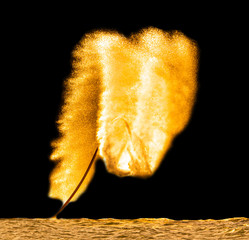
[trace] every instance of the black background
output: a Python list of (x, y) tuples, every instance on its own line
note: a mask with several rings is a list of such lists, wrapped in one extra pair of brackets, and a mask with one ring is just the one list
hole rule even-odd
[(162, 217), (177, 219), (196, 219), (238, 217), (249, 217), (248, 202), (248, 190), (247, 145), (248, 139), (246, 113), (248, 109), (247, 104), (245, 65), (245, 35), (242, 21), (233, 21), (231, 16), (212, 19), (211, 15), (203, 20), (197, 19), (191, 23), (186, 23), (186, 19), (177, 19), (177, 21), (169, 21), (163, 17), (157, 21), (117, 21), (113, 19), (108, 22), (103, 18), (96, 19), (91, 15), (84, 18), (72, 16), (66, 13), (53, 18), (45, 12), (38, 14), (34, 13), (30, 14), (8, 15), (2, 31), (2, 56), (1, 97), (2, 140), (1, 147), (1, 194), (0, 217), (50, 217), (60, 208), (61, 202), (47, 197), (49, 185), (48, 177), (54, 165), (48, 160), (51, 152), (50, 142), (58, 136), (55, 122), (61, 105), (64, 79), (70, 74), (71, 62), (71, 51), (84, 34), (95, 29), (113, 29), (128, 36), (144, 27), (153, 26), (165, 30), (179, 30), (198, 43), (200, 50), (199, 75), (198, 74), (199, 90), (191, 121), (183, 132), (175, 138), (173, 145), (156, 173), (147, 180), (132, 178), (120, 178), (108, 173), (102, 161), (98, 161), (95, 176), (88, 189), (77, 202), (70, 204), (58, 217), (69, 218), (104, 218), (108, 217), (119, 218)]

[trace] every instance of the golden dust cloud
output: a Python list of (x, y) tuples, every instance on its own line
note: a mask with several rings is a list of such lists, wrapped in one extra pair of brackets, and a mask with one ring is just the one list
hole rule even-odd
[[(56, 166), (50, 176), (50, 185), (49, 196), (65, 202), (74, 190), (87, 168), (95, 149), (99, 148), (98, 154), (104, 161), (108, 171), (119, 176), (149, 177), (156, 171), (168, 149), (170, 148), (173, 138), (183, 130), (189, 120), (194, 102), (197, 89), (197, 68), (198, 52), (196, 43), (185, 36), (180, 31), (167, 32), (154, 28), (147, 28), (128, 38), (116, 32), (108, 31), (96, 31), (88, 34), (82, 39), (73, 52), (72, 74), (65, 82), (64, 102), (58, 122), (60, 137), (52, 143), (54, 150), (51, 156), (51, 160), (56, 161)], [(94, 174), (94, 165), (90, 170), (84, 182), (71, 200), (75, 201), (85, 191)]]

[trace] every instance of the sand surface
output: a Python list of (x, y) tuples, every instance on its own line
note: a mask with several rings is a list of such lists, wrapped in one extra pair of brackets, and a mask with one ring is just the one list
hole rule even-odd
[(205, 239), (249, 239), (249, 219), (245, 218), (233, 218), (221, 220), (172, 220), (164, 218), (157, 219), (151, 218), (136, 219), (130, 220), (108, 219), (100, 219), (96, 220), (83, 218), (81, 219), (38, 219), (16, 218), (10, 219), (0, 219), (0, 238), (5, 240), (10, 239), (14, 240), (21, 239), (21, 240), (28, 239), (54, 239), (58, 240), (69, 239), (150, 239), (189, 239), (193, 240), (196, 239), (200, 240)]

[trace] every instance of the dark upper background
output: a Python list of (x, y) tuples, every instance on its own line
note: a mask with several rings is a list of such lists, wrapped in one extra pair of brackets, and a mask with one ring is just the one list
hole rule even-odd
[[(45, 12), (39, 15), (34, 14), (28, 15), (19, 15), (8, 25), (4, 25), (2, 32), (2, 49), (3, 57), (1, 83), (2, 112), (1, 171), (1, 194), (0, 217), (50, 217), (61, 207), (60, 201), (49, 199), (47, 195), (49, 185), (48, 177), (53, 165), (48, 159), (51, 152), (50, 142), (58, 135), (55, 122), (59, 111), (62, 98), (63, 82), (70, 72), (71, 51), (84, 34), (95, 29), (114, 29), (128, 36), (144, 27), (152, 26), (167, 30), (179, 30), (197, 42), (200, 48), (199, 77), (199, 91), (192, 118), (184, 132), (174, 139), (173, 145), (158, 170), (151, 178), (144, 180), (133, 178), (119, 178), (106, 172), (103, 162), (98, 162), (95, 176), (88, 189), (77, 202), (70, 204), (60, 216), (66, 218), (84, 217), (93, 218), (113, 217), (118, 218), (163, 217), (178, 219), (220, 218), (233, 217), (249, 217), (247, 196), (248, 174), (246, 148), (247, 137), (245, 116), (246, 110), (245, 79), (243, 63), (244, 47), (242, 22), (234, 22), (221, 18), (213, 22), (206, 19), (202, 22), (197, 19), (189, 25), (184, 19), (173, 23), (163, 18), (157, 21), (146, 21), (142, 23), (128, 22), (121, 22), (104, 23), (104, 19), (97, 20), (90, 17), (84, 19), (69, 17), (66, 13), (63, 21), (60, 17), (51, 19)], [(8, 15), (7, 20), (12, 19)]]

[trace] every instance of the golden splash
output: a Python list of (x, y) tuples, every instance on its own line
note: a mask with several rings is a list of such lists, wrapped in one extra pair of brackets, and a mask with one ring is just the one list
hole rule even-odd
[[(147, 28), (127, 38), (117, 32), (105, 31), (98, 31), (87, 34), (76, 47), (73, 53), (73, 66), (72, 73), (65, 83), (65, 99), (58, 122), (59, 131), (61, 136), (51, 144), (54, 148), (51, 159), (58, 162), (50, 177), (50, 187), (49, 196), (65, 201), (75, 189), (90, 161), (95, 149), (99, 145), (99, 155), (104, 161), (108, 171), (119, 176), (147, 177), (152, 175), (159, 166), (164, 156), (171, 145), (173, 138), (183, 130), (189, 120), (194, 102), (197, 89), (197, 65), (198, 53), (196, 43), (185, 36), (180, 31), (167, 32), (154, 28)], [(94, 172), (93, 166), (85, 181), (72, 200), (74, 201), (84, 192), (93, 176)]]

